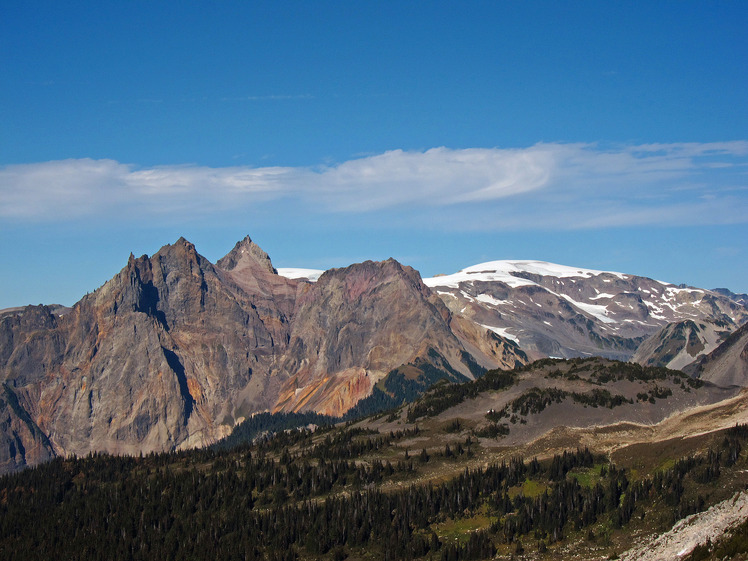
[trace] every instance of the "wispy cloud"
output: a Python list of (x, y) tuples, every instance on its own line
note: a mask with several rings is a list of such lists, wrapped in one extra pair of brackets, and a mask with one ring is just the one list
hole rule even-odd
[(657, 144), (609, 147), (587, 144), (542, 144), (520, 149), (463, 149), (435, 148), (424, 151), (394, 150), (333, 165), (314, 167), (240, 167), (166, 166), (143, 168), (110, 160), (77, 159), (0, 167), (0, 218), (17, 222), (44, 220), (63, 221), (90, 216), (110, 215), (115, 220), (158, 215), (191, 218), (260, 209), (272, 202), (274, 211), (284, 204), (318, 216), (363, 215), (374, 216), (383, 211), (395, 211), (427, 224), (437, 217), (457, 229), (523, 229), (534, 227), (565, 229), (654, 224), (668, 225), (738, 223), (748, 221), (748, 142)]

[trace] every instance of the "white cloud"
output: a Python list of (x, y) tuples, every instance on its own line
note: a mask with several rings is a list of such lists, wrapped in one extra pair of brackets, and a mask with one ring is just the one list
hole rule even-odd
[(79, 159), (47, 162), (36, 164), (13, 165), (0, 169), (0, 215), (7, 218), (52, 219), (64, 220), (98, 212), (119, 201), (120, 197), (125, 195), (123, 180), (130, 172), (129, 167), (110, 160)]
[(357, 159), (319, 170), (313, 178), (306, 178), (317, 193), (322, 195), (332, 209), (360, 211), (412, 205), (438, 206), (470, 201), (494, 200), (542, 188), (548, 180), (548, 173), (554, 166), (551, 150), (535, 147), (522, 150), (476, 149), (451, 150), (443, 147), (421, 152), (389, 151), (384, 154)]
[(712, 224), (748, 221), (746, 167), (748, 163), (748, 141), (716, 143), (691, 143), (604, 147), (586, 144), (542, 144), (520, 149), (461, 149), (435, 148), (421, 152), (396, 150), (318, 168), (163, 166), (142, 169), (110, 160), (79, 159), (0, 167), (0, 217), (18, 222), (41, 220), (67, 220), (90, 216), (111, 216), (113, 220), (153, 216), (220, 219), (219, 213), (240, 213), (261, 208), (274, 200), (273, 212), (286, 201), (297, 202), (306, 214), (337, 216), (395, 210), (427, 225), (436, 216), (450, 218), (452, 228), (517, 229), (541, 226), (547, 228), (587, 228), (647, 224)]

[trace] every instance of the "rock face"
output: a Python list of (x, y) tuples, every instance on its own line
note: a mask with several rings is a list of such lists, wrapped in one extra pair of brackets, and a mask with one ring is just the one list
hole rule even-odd
[(688, 320), (669, 324), (662, 328), (643, 342), (637, 350), (631, 360), (645, 366), (663, 366), (671, 369), (680, 370), (697, 360), (701, 356), (711, 352), (735, 330), (734, 323), (726, 321), (694, 320)]
[[(423, 282), (416, 271), (393, 260), (360, 263), (320, 274), (307, 271), (294, 280), (278, 275), (267, 254), (247, 237), (214, 265), (183, 238), (150, 256), (130, 257), (125, 268), (95, 292), (84, 297), (72, 308), (37, 306), (0, 311), (0, 472), (10, 471), (62, 454), (85, 454), (94, 451), (130, 454), (202, 446), (227, 435), (240, 420), (260, 411), (313, 411), (339, 416), (355, 406), (362, 413), (415, 396), (440, 379), (467, 380), (492, 367), (510, 368), (529, 362), (520, 345), (538, 356), (569, 356), (593, 354), (630, 358), (639, 342), (673, 320), (693, 319), (684, 352), (706, 351), (714, 338), (693, 339), (690, 333), (707, 321), (729, 332), (748, 318), (748, 309), (733, 298), (700, 289), (678, 287), (639, 277), (530, 262), (494, 262)], [(734, 334), (699, 366), (702, 377), (718, 383), (745, 383), (746, 343)], [(665, 360), (680, 336), (673, 327), (649, 355)]]
[(673, 285), (634, 275), (576, 268), (535, 261), (494, 261), (470, 267), (453, 275), (434, 277), (423, 281), (443, 299), (449, 309), (516, 341), (533, 358), (552, 357), (567, 358), (594, 355), (623, 360), (630, 359), (642, 341), (669, 323), (690, 319), (723, 322), (735, 329), (748, 319), (748, 307), (730, 297), (707, 290)]
[(0, 394), (0, 473), (15, 471), (27, 465), (33, 465), (53, 458), (55, 454), (51, 444), (46, 436), (31, 418), (29, 414), (20, 405), (17, 397), (7, 384), (3, 384)]
[[(125, 454), (209, 443), (229, 432), (235, 418), (267, 407), (277, 392), (268, 374), (274, 358), (285, 350), (290, 328), (287, 315), (293, 308), (297, 284), (274, 274), (265, 255), (264, 260), (250, 240), (243, 241), (223, 260), (226, 270), (208, 263), (184, 238), (162, 249), (152, 257), (131, 257), (125, 269), (99, 289), (81, 300), (70, 313), (58, 318), (44, 308), (27, 308), (22, 314), (3, 317), (1, 335), (2, 378), (13, 388), (19, 403), (51, 441), (57, 454), (84, 454), (94, 449)], [(265, 290), (252, 293), (242, 288), (261, 284)]]
[[(487, 368), (508, 366), (501, 340), (490, 336), (485, 330), (467, 330), (453, 323), (452, 315), (443, 304), (424, 284), (416, 271), (391, 259), (381, 263), (367, 262), (328, 271), (298, 300), (288, 353), (278, 366), (278, 371), (292, 374), (281, 390), (276, 410), (285, 411), (312, 410), (331, 415), (340, 415), (371, 393), (374, 385), (396, 367), (424, 358), (434, 351), (452, 368), (467, 378), (473, 378), (470, 359)], [(521, 363), (523, 358), (513, 357)]]
[(442, 303), (424, 286), (416, 272), (394, 261), (366, 263), (327, 273), (317, 284), (279, 277), (265, 252), (246, 237), (214, 265), (197, 253), (194, 246), (182, 238), (151, 256), (130, 257), (126, 268), (63, 315), (41, 305), (0, 314), (0, 378), (4, 392), (0, 397), (0, 471), (12, 470), (58, 454), (86, 454), (92, 450), (132, 454), (197, 446), (211, 443), (229, 433), (238, 421), (256, 412), (268, 410), (311, 410), (339, 415), (372, 392), (373, 383), (390, 369), (435, 350), (447, 363), (468, 376), (474, 363), (491, 368), (505, 363), (503, 339), (454, 320)]
[(715, 384), (723, 386), (735, 385), (744, 387), (748, 387), (748, 322), (727, 338), (718, 348), (683, 370), (688, 373)]

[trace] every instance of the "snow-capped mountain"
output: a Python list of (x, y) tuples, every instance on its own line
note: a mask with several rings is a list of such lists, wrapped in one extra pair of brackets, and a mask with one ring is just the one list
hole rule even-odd
[(425, 284), (438, 294), (452, 312), (461, 314), (505, 337), (512, 338), (529, 354), (536, 357), (550, 356), (565, 357), (596, 355), (628, 360), (641, 342), (667, 324), (689, 319), (698, 320), (707, 319), (726, 323), (728, 331), (734, 330), (748, 319), (748, 308), (724, 295), (704, 289), (675, 285), (644, 277), (621, 273), (572, 267), (539, 261), (506, 260), (488, 262), (472, 266), (454, 274), (424, 279)]

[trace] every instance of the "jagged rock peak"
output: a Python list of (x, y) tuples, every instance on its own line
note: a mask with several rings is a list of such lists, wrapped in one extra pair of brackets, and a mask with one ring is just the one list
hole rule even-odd
[(196, 246), (183, 237), (181, 237), (173, 244), (168, 244), (159, 249), (159, 251), (153, 256), (168, 254), (175, 252), (180, 253), (185, 253), (189, 255), (197, 255)]
[(152, 263), (159, 263), (162, 268), (170, 269), (188, 266), (190, 271), (195, 266), (204, 271), (213, 270), (213, 264), (198, 252), (194, 244), (182, 237), (180, 237), (175, 243), (165, 245), (158, 250), (149, 260), (147, 256), (135, 260), (137, 262), (143, 260), (143, 262), (148, 261)]
[(234, 269), (241, 265), (246, 266), (253, 262), (260, 265), (260, 267), (270, 273), (277, 274), (276, 270), (273, 266), (268, 254), (252, 241), (248, 235), (236, 244), (233, 249), (216, 263), (219, 268), (229, 271)]
[[(194, 244), (190, 242), (183, 237), (181, 237), (173, 244), (167, 244), (163, 246), (152, 256), (153, 258), (174, 255), (174, 256), (185, 255), (193, 259), (197, 259), (199, 255)], [(137, 257), (131, 252), (128, 259), (128, 265), (132, 265), (134, 263), (142, 263), (151, 259), (150, 255), (144, 254), (139, 257)]]

